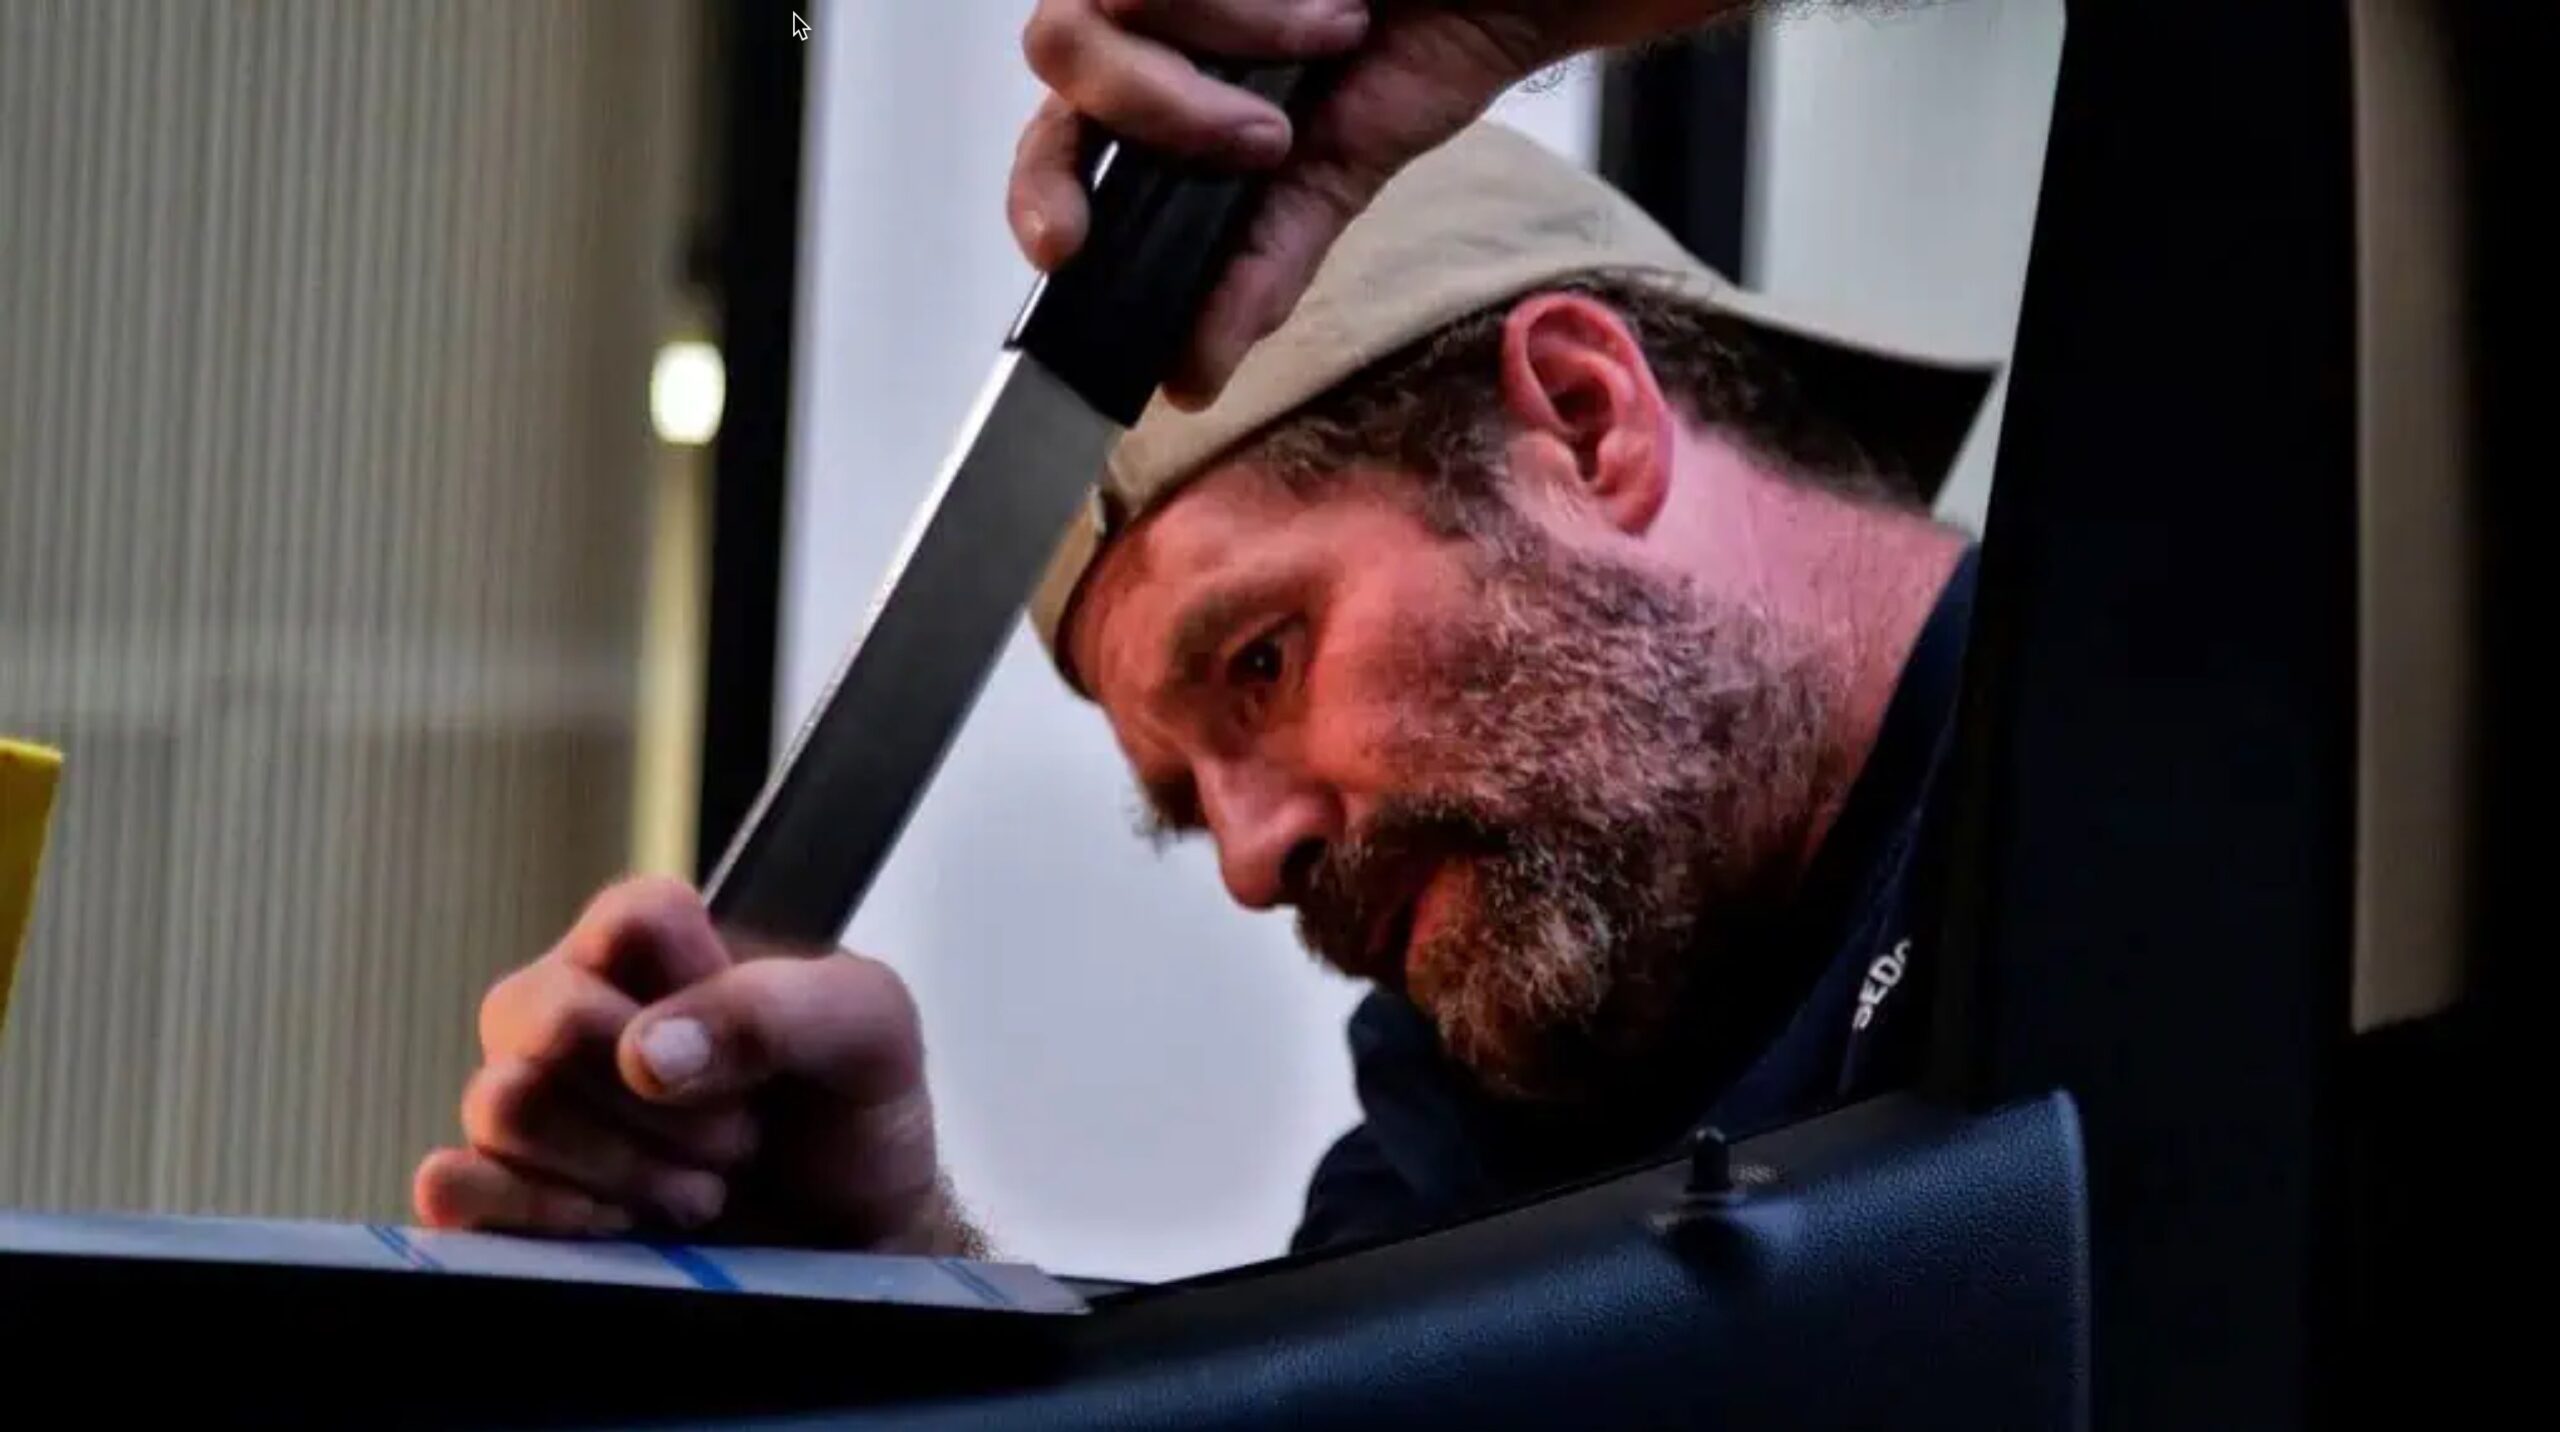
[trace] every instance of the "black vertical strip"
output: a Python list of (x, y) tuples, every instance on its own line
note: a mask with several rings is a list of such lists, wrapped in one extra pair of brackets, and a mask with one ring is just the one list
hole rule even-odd
[[(2560, 724), (2549, 699), (2548, 406), (2549, 257), (2557, 243), (2547, 195), (2556, 103), (2546, 74), (2560, 40), (2560, 13), (2549, 6), (2439, 6), (2451, 45), (2469, 235), (2466, 310), (2473, 394), (2471, 472), (2445, 477), (2471, 483), (2477, 567), (2470, 575), (2478, 716), (2471, 732), (2474, 823), (2466, 925), (2458, 931), (2465, 974), (2463, 1001), (2442, 1016), (2361, 1035), (2354, 1057), (2350, 1138), (2352, 1333), (2335, 1399), (2369, 1427), (2432, 1420), (2444, 1425), (2493, 1423), (2501, 1405), (2539, 1393), (2538, 1326), (2482, 1294), (2482, 1271), (2505, 1268), (2538, 1180), (2531, 1163), (2534, 1140), (2514, 1136), (2540, 1070), (2544, 1000), (2528, 987), (2526, 969), (2542, 962), (2549, 869), (2550, 732)], [(2419, 1149), (2460, 1149), (2463, 1201), (2448, 1217), (2442, 1164)]]
[(2094, 1409), (2097, 1428), (2305, 1425), (2320, 1369), (2334, 1366), (2336, 1301), (2324, 1286), (2336, 1218), (2332, 1108), (2347, 1025), (2354, 850), (2357, 494), (2353, 158), (2346, 6), (2276, 0), (2218, 9), (2209, 45), (2183, 16), (2153, 5), (2072, 5), (1985, 547), (1962, 746), (1949, 784), (1962, 808), (1940, 954), (1947, 1025), (1938, 1047), (1949, 1093), (1987, 1103), (2065, 1087), (2085, 1115), (2093, 1243)]
[(2547, 140), (2560, 116), (2547, 79), (2549, 58), (2560, 43), (2560, 12), (2549, 6), (2452, 6), (2444, 11), (2453, 38), (2470, 214), (2470, 310), (2480, 564), (2474, 588), (2480, 622), (2479, 827), (2473, 893), (2480, 941), (2472, 952), (2470, 986), (2481, 1013), (2494, 1022), (2501, 1057), (2522, 1055), (2523, 1016), (2541, 1005), (2524, 987), (2524, 962), (2541, 960), (2539, 928), (2548, 879), (2546, 778), (2519, 779), (2527, 769), (2547, 769), (2554, 718), (2540, 671), (2548, 662), (2549, 366), (2549, 259), (2554, 243)]
[(1603, 81), (1599, 165), (1602, 173), (1705, 262), (1737, 281), (1744, 277), (1753, 33), (1749, 25), (1733, 24), (1681, 41), (1646, 47), (1609, 58)]
[(713, 250), (729, 396), (714, 456), (697, 863), (706, 876), (755, 799), (774, 757), (781, 560), (784, 539), (806, 70), (810, 43), (793, 38), (789, 0), (750, 0), (706, 7), (724, 76)]

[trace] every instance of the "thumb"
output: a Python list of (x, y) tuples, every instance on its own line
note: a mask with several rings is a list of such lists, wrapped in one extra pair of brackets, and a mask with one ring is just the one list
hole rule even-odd
[(776, 957), (747, 961), (644, 1009), (623, 1031), (616, 1053), (622, 1078), (638, 1095), (658, 1102), (692, 1104), (737, 1097), (780, 1077), (800, 1080), (851, 1104), (889, 1103), (914, 1091), (924, 1079), (921, 1034), (913, 999), (895, 973), (877, 961), (841, 953), (814, 958)]

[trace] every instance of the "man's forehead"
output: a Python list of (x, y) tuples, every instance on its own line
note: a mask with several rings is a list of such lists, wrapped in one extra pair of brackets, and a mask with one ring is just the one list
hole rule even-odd
[(1171, 598), (1220, 572), (1250, 560), (1291, 516), (1304, 512), (1306, 504), (1270, 471), (1247, 460), (1218, 466), (1184, 486), (1105, 548), (1087, 576), (1084, 594), (1071, 614), (1067, 637), (1076, 663), (1098, 695), (1115, 648), (1127, 645), (1125, 633), (1134, 625), (1155, 626), (1170, 617)]

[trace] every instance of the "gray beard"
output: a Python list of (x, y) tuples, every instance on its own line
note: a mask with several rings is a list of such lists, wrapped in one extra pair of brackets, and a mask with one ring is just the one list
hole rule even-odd
[(1362, 969), (1381, 894), (1422, 863), (1454, 858), (1464, 875), (1450, 911), (1410, 961), (1412, 1001), (1433, 1021), (1446, 1050), (1496, 1093), (1527, 1100), (1568, 1099), (1660, 1045), (1673, 1012), (1696, 995), (1710, 999), (1725, 950), (1717, 931), (1759, 919), (1783, 894), (1786, 873), (1817, 809), (1824, 694), (1817, 667), (1766, 614), (1518, 532), (1481, 546), (1482, 620), (1419, 638), (1397, 661), (1416, 714), (1387, 755), (1416, 779), (1320, 861), (1299, 903), (1301, 940), (1335, 968), (1397, 986), (1405, 972)]

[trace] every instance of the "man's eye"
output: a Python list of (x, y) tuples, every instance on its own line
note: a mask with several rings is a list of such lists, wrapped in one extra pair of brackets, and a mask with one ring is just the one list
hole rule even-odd
[(1241, 687), (1262, 687), (1280, 678), (1280, 643), (1266, 635), (1258, 635), (1236, 651), (1233, 661), (1226, 662), (1226, 676)]
[(1239, 648), (1230, 660), (1228, 677), (1232, 683), (1241, 686), (1269, 685), (1279, 681), (1285, 669), (1286, 659), (1279, 633), (1275, 631), (1256, 638)]

